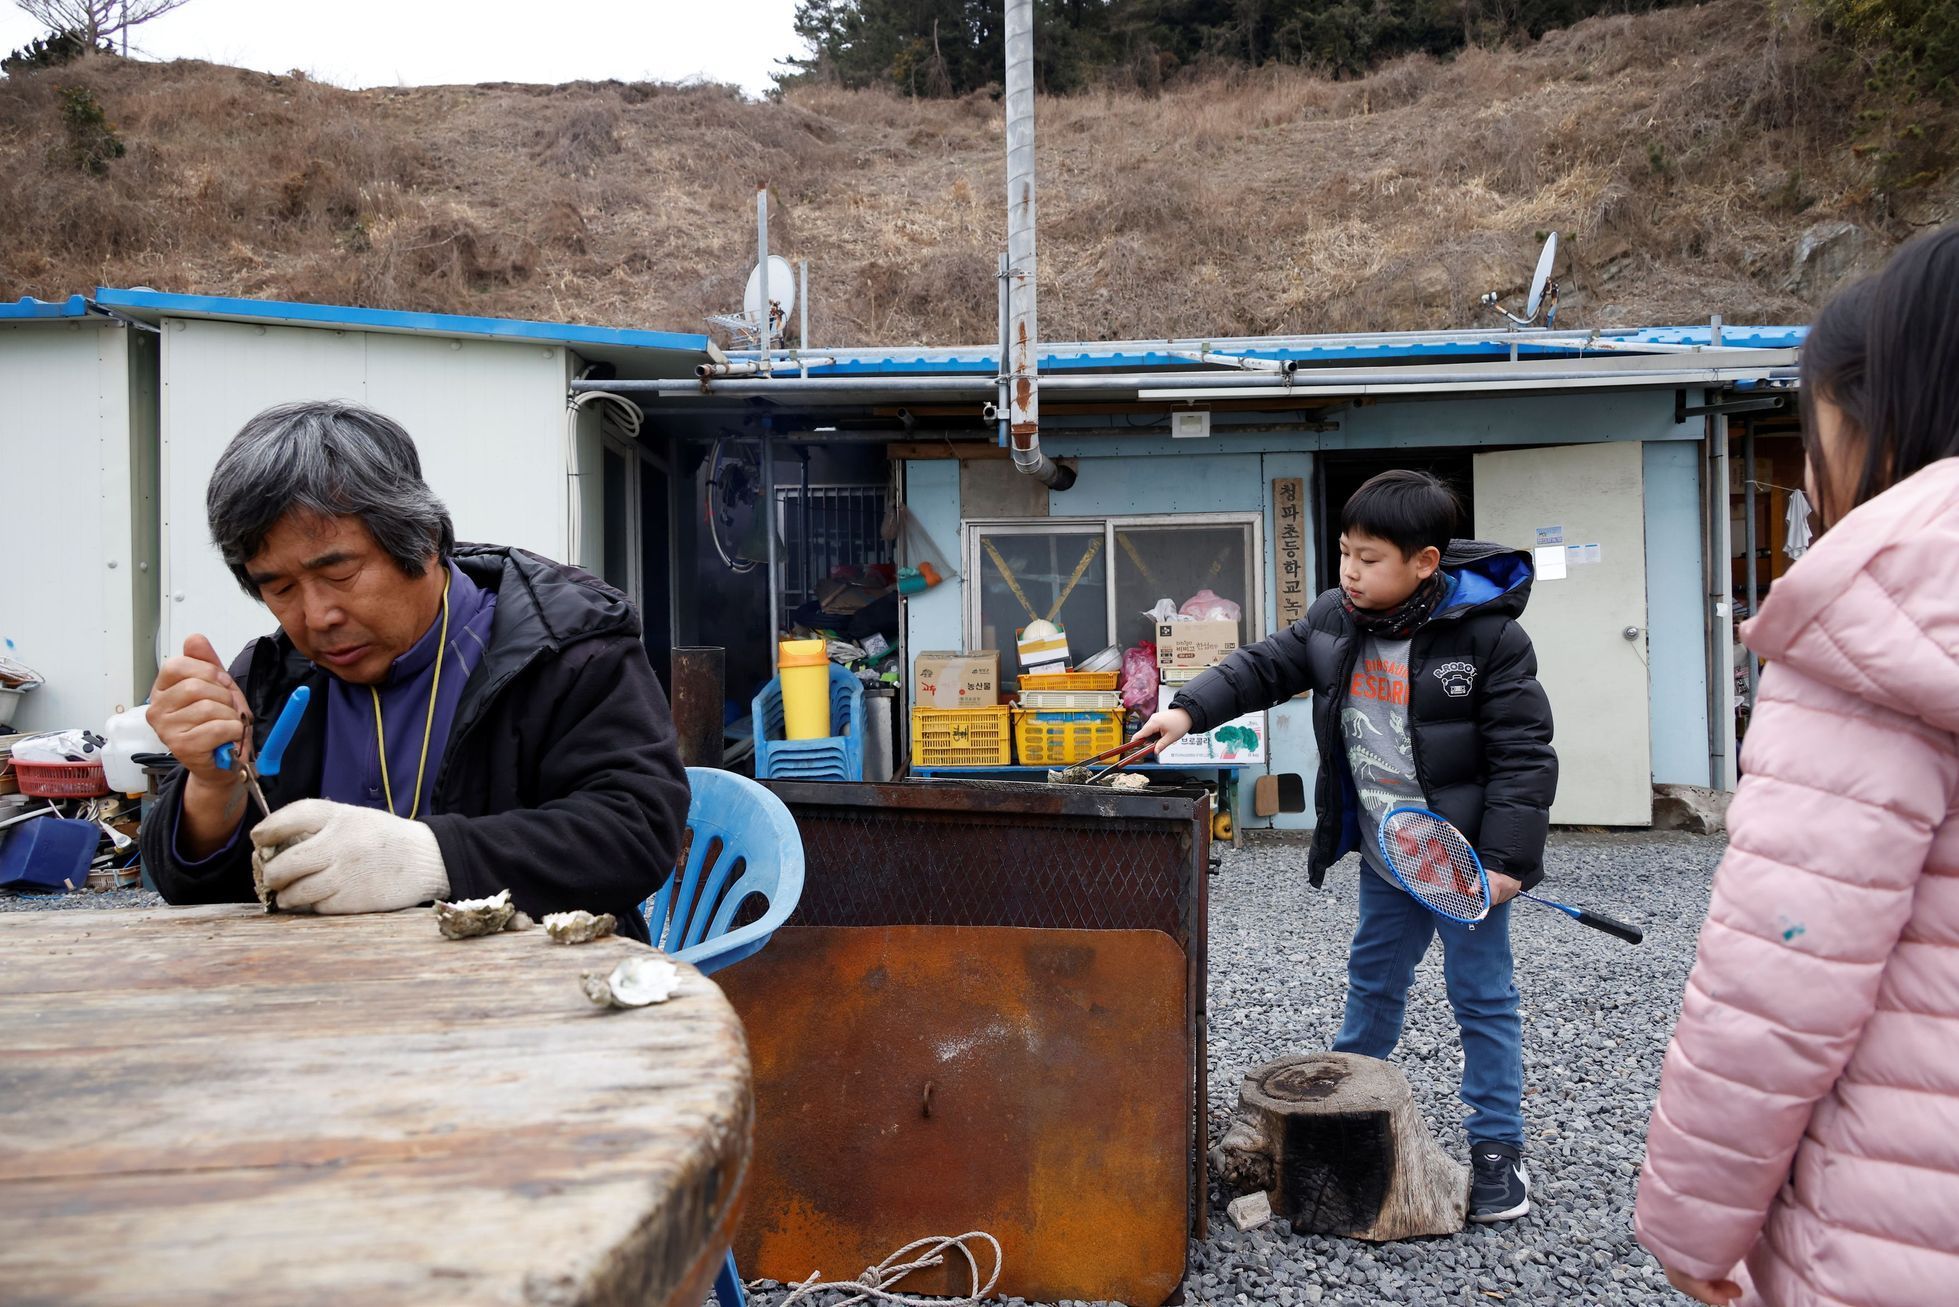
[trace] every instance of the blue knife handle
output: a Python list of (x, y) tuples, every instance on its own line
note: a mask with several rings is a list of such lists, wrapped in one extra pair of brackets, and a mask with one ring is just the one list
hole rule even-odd
[[(259, 752), (256, 770), (262, 776), (276, 775), (280, 769), (284, 752), (296, 730), (310, 699), (310, 687), (302, 686), (294, 690), (269, 733), (264, 746)], [(235, 750), (232, 744), (226, 743), (215, 752), (214, 760), (219, 768), (229, 770), (234, 766)]]
[(256, 759), (256, 769), (261, 776), (277, 775), (280, 770), (284, 753), (297, 729), (310, 700), (310, 687), (300, 686), (292, 693), (268, 735), (265, 744)]

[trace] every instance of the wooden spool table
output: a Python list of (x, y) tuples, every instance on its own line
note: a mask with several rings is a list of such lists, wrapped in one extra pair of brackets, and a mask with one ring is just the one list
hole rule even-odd
[(607, 970), (641, 945), (615, 938), (572, 947), (551, 943), (539, 929), (463, 941), (442, 940), (429, 910), (360, 917), (269, 916), (244, 906), (166, 910), (25, 912), (0, 917), (0, 1299), (17, 1303), (507, 1303), (546, 1307), (703, 1303), (730, 1242), (749, 1157), (752, 1117), (749, 1059), (738, 1019), (715, 985), (687, 966), (671, 1001), (639, 1010), (598, 1010), (579, 991), (581, 970)]

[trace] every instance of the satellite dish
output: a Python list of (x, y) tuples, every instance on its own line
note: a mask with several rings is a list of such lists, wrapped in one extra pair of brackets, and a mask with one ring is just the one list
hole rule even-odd
[[(795, 309), (796, 289), (793, 270), (786, 259), (773, 255), (768, 258), (769, 297), (784, 322)], [(759, 265), (749, 274), (744, 294), (743, 309), (751, 321), (760, 321), (763, 311), (761, 300), (761, 269)]]
[(1539, 313), (1547, 284), (1550, 280), (1554, 267), (1558, 244), (1558, 237), (1555, 231), (1548, 236), (1535, 270), (1526, 307), (1525, 320), (1534, 321)]

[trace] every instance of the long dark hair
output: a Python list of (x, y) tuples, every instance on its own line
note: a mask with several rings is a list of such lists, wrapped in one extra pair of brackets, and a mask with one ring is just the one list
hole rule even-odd
[(1823, 501), (1816, 506), (1828, 521), (1827, 505), (1838, 499), (1818, 443), (1812, 404), (1818, 396), (1842, 408), (1851, 428), (1846, 434), (1862, 443), (1862, 459), (1850, 494), (1841, 498), (1847, 512), (1934, 462), (1959, 455), (1959, 225), (1919, 236), (1900, 249), (1877, 277), (1841, 293), (1821, 314), (1802, 348), (1806, 453)]
[(1811, 481), (1819, 500), (1812, 508), (1818, 522), (1827, 520), (1826, 504), (1833, 500), (1828, 461), (1822, 451), (1816, 409), (1818, 401), (1827, 401), (1842, 412), (1845, 425), (1844, 437), (1856, 441), (1858, 448), (1868, 448), (1869, 422), (1866, 383), (1868, 368), (1868, 332), (1877, 283), (1874, 277), (1855, 283), (1832, 298), (1810, 326), (1801, 349), (1801, 408), (1805, 454)]

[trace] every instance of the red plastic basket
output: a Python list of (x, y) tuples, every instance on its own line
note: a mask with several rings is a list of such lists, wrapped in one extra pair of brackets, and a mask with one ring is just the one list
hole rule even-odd
[(108, 795), (110, 791), (102, 763), (98, 761), (78, 763), (67, 762), (51, 763), (29, 762), (16, 758), (11, 763), (21, 793), (28, 796), (48, 798), (88, 798)]

